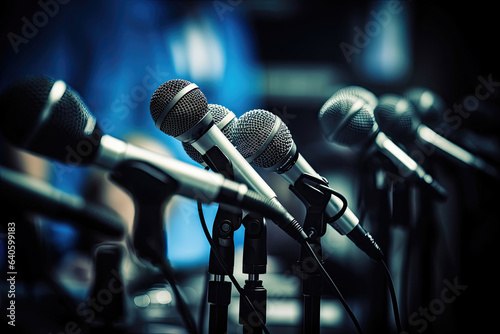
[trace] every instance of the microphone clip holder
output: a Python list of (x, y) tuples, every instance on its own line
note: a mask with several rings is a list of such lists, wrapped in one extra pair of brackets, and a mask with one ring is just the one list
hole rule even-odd
[[(309, 243), (319, 259), (323, 264), (322, 257), (321, 238), (326, 232), (326, 222), (324, 213), (332, 195), (331, 193), (322, 190), (320, 186), (324, 186), (328, 187), (328, 183), (324, 178), (320, 178), (309, 174), (302, 174), (294, 184), (289, 187), (292, 192), (306, 205), (306, 216), (304, 221), (303, 228), (309, 239)], [(302, 278), (303, 310), (303, 333), (320, 333), (320, 309), (321, 295), (323, 291), (322, 278), (321, 273), (316, 266), (311, 270), (307, 264), (311, 262), (309, 252), (302, 246), (299, 260), (296, 264)]]
[(165, 201), (176, 192), (179, 183), (165, 172), (146, 162), (142, 161), (128, 160), (118, 165), (110, 175), (111, 180), (121, 186), (131, 194), (134, 201), (135, 209), (133, 237), (133, 249), (139, 258), (148, 261), (153, 265), (161, 269), (164, 279), (170, 283), (176, 299), (176, 306), (180, 315), (191, 332), (196, 332), (195, 324), (184, 299), (178, 288), (176, 280), (167, 257), (167, 241), (164, 223)]
[[(267, 231), (264, 216), (250, 212), (241, 221), (241, 211), (237, 213), (233, 210), (226, 210), (224, 206), (220, 205), (214, 222), (213, 233), (213, 238), (216, 243), (221, 254), (232, 271), (234, 263), (234, 249), (233, 232), (243, 224), (245, 229), (243, 252), (243, 272), (249, 275), (243, 288), (245, 295), (249, 298), (263, 323), (266, 323), (267, 292), (259, 278), (259, 274), (265, 274), (267, 265)], [(209, 272), (215, 274), (214, 281), (209, 282), (208, 297), (210, 305), (210, 312), (209, 333), (227, 333), (227, 309), (230, 302), (231, 283), (224, 281), (224, 272), (211, 251), (209, 266)], [(212, 170), (221, 174), (228, 179), (234, 180), (234, 170), (230, 161), (218, 146), (214, 146), (201, 157)], [(243, 326), (243, 333), (262, 333), (260, 322), (255, 321), (253, 311), (240, 297), (239, 323)]]
[(213, 280), (208, 281), (208, 296), (207, 300), (210, 305), (209, 314), (209, 333), (227, 333), (228, 313), (228, 307), (231, 301), (231, 281), (225, 281), (224, 276), (233, 273), (235, 249), (234, 244), (234, 231), (238, 229), (241, 225), (241, 212), (236, 212), (233, 210), (226, 209), (223, 205), (219, 205), (213, 225), (212, 238), (219, 252), (227, 265), (230, 272), (226, 273), (212, 250), (210, 252), (208, 272), (214, 275)]
[[(245, 282), (243, 289), (246, 295), (254, 306), (254, 312), (242, 299), (240, 295), (239, 323), (243, 326), (243, 333), (262, 333), (260, 322), (255, 320), (256, 316), (260, 318), (264, 324), (266, 323), (267, 297), (267, 291), (263, 286), (263, 281), (259, 279), (259, 274), (266, 274), (267, 262), (267, 229), (264, 217), (262, 215), (254, 213), (248, 213), (243, 220), (243, 224), (245, 228), (243, 256), (243, 273), (248, 274), (248, 278)], [(258, 314), (254, 314), (255, 310)]]
[[(213, 280), (208, 281), (208, 293), (207, 300), (210, 305), (209, 312), (209, 334), (227, 333), (228, 315), (228, 307), (231, 301), (231, 282), (225, 280), (225, 275), (229, 274), (233, 274), (235, 249), (234, 244), (234, 233), (241, 225), (241, 211), (232, 209), (224, 205), (219, 205), (213, 225), (212, 238), (227, 267), (231, 271), (227, 273), (217, 259), (212, 248), (210, 252), (208, 272), (214, 275)], [(227, 179), (234, 180), (234, 170), (230, 161), (218, 147), (215, 146), (201, 156), (209, 168), (222, 175)]]
[(134, 249), (138, 257), (149, 261), (154, 265), (159, 265), (165, 263), (167, 250), (166, 237), (164, 226), (164, 218), (165, 202), (167, 198), (174, 194), (177, 187), (177, 181), (172, 178), (163, 171), (146, 162), (138, 161), (125, 161), (119, 165), (110, 175), (110, 179), (119, 185), (130, 193), (134, 202), (136, 212), (134, 217), (133, 240)]

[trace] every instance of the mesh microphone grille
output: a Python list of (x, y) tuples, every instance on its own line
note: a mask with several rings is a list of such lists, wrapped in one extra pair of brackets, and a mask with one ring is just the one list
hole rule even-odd
[(50, 91), (55, 81), (51, 78), (41, 76), (25, 78), (20, 80), (7, 87), (2, 93), (0, 97), (0, 128), (1, 132), (9, 141), (18, 146), (22, 145), (34, 128), (37, 120), (43, 109)]
[(71, 137), (78, 135), (84, 132), (85, 127), (89, 118), (93, 118), (95, 117), (91, 114), (79, 95), (68, 87), (68, 88), (54, 108), (50, 124), (56, 129), (59, 131), (63, 130)]
[(341, 145), (348, 146), (361, 144), (365, 140), (372, 134), (375, 123), (374, 116), (370, 106), (362, 99), (349, 93), (344, 91), (334, 95), (325, 103), (321, 109), (318, 117), (323, 134), (327, 140)]
[[(332, 136), (330, 135), (335, 132), (337, 128), (344, 119), (348, 113), (353, 103), (353, 99), (352, 95), (341, 92), (338, 92), (329, 98), (321, 108), (318, 116), (323, 134), (328, 138)], [(353, 98), (356, 100), (358, 98)]]
[(285, 124), (282, 121), (277, 132), (272, 139), (265, 150), (257, 157), (256, 157), (252, 163), (256, 166), (266, 168), (276, 165), (280, 161), (281, 161), (290, 150), (293, 145), (293, 140), (289, 130)]
[(227, 137), (230, 142), (233, 142), (234, 140), (234, 134), (237, 122), (237, 120), (238, 119), (234, 118), (227, 124), (221, 130), (225, 137)]
[(214, 123), (217, 125), (229, 114), (231, 114), (235, 117), (231, 121), (222, 128), (221, 131), (228, 139), (228, 140), (232, 142), (234, 129), (236, 125), (236, 118), (233, 112), (223, 106), (215, 104), (208, 104), (208, 108), (212, 115)]
[[(171, 136), (176, 137), (186, 132), (198, 123), (207, 113), (207, 100), (203, 93), (197, 87), (183, 96), (167, 114), (160, 127), (161, 131)], [(188, 81), (179, 79), (175, 79), (163, 83), (154, 93), (150, 102), (150, 110), (152, 118), (156, 122), (170, 101), (175, 97), (178, 92), (191, 83)]]
[[(246, 158), (255, 154), (263, 145), (271, 134), (275, 124), (278, 120), (278, 117), (268, 111), (260, 109), (256, 109), (248, 112), (241, 116), (237, 122), (234, 139), (234, 143), (240, 153)], [(262, 153), (252, 161), (252, 164), (259, 167), (268, 168), (276, 164), (285, 157), (293, 145), (293, 140), (288, 128), (282, 121), (278, 130)]]
[(182, 142), (182, 145), (185, 151), (191, 159), (195, 161), (200, 164), (202, 164), (205, 162), (204, 161), (201, 154), (190, 144), (186, 142)]
[(439, 123), (443, 116), (445, 108), (445, 103), (443, 99), (438, 95), (432, 91), (424, 88), (419, 87), (415, 87), (407, 90), (404, 94), (405, 98), (412, 102), (418, 115), (422, 122), (426, 124), (431, 125)]
[(215, 124), (219, 124), (225, 116), (233, 112), (230, 111), (230, 110), (223, 106), (216, 104), (208, 104), (208, 109), (211, 114), (212, 114), (213, 120)]
[[(69, 163), (79, 163), (91, 161), (97, 150), (101, 134), (99, 128), (87, 128), (90, 122), (95, 123), (95, 119), (77, 93), (67, 86), (65, 92), (57, 103), (53, 106), (47, 120), (37, 128), (41, 114), (44, 108), (55, 80), (45, 77), (30, 77), (22, 80), (12, 85), (4, 91), (0, 100), (0, 115), (1, 131), (4, 136), (14, 144), (43, 155)], [(68, 153), (73, 149), (73, 161), (68, 161)], [(32, 135), (29, 145), (24, 145), (25, 141)], [(91, 139), (94, 134), (98, 136)]]
[(367, 109), (368, 108), (363, 107), (351, 118), (346, 127), (339, 131), (337, 140), (340, 144), (345, 145), (357, 145), (361, 143), (368, 138), (373, 131), (374, 121), (373, 113)]
[(364, 99), (372, 108), (376, 107), (378, 103), (378, 99), (375, 94), (365, 88), (364, 88), (360, 86), (347, 86), (337, 91), (332, 97), (335, 96), (340, 96), (351, 95), (359, 97)]
[(257, 152), (265, 142), (272, 130), (275, 120), (275, 115), (266, 112), (260, 109), (256, 109), (247, 112), (239, 118), (235, 133), (234, 143), (238, 150), (244, 158), (248, 158)]
[(380, 97), (378, 106), (375, 110), (375, 118), (381, 130), (388, 135), (397, 139), (405, 139), (410, 137), (413, 132), (413, 120), (412, 118), (415, 112), (411, 102), (400, 96), (391, 94), (387, 94)]

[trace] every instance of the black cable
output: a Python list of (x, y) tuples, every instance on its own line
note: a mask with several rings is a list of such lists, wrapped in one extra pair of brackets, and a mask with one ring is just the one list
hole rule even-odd
[[(402, 329), (399, 312), (396, 294), (394, 287), (392, 278), (389, 270), (384, 260), (380, 260), (385, 270), (384, 270), (387, 277), (388, 285), (389, 290), (393, 307), (394, 316), (398, 333), (402, 331)], [(343, 202), (343, 206), (341, 210), (334, 217), (330, 218), (328, 222), (333, 222), (339, 219), (343, 215), (347, 208), (347, 201), (345, 197), (331, 188), (327, 186), (323, 185), (318, 185), (318, 187), (326, 191), (331, 193), (337, 197)], [(359, 332), (360, 330), (359, 325), (355, 319), (354, 315), (350, 310), (344, 300), (334, 283), (329, 276), (326, 280), (331, 280), (331, 284), (339, 294), (342, 303), (355, 323), (355, 324)], [(308, 243), (308, 249), (311, 254), (315, 257), (317, 257)], [(324, 271), (327, 276), (329, 274), (320, 265), (320, 270)], [(319, 263), (318, 259), (316, 258), (317, 262)]]
[(197, 203), (200, 220), (204, 233), (207, 239), (211, 246), (212, 250), (218, 261), (221, 266), (226, 274), (230, 279), (240, 295), (242, 296), (245, 302), (252, 310), (259, 320), (260, 326), (265, 334), (270, 334), (270, 333), (266, 325), (259, 315), (259, 314), (250, 300), (235, 278), (233, 274), (231, 274), (229, 269), (224, 259), (218, 250), (209, 232), (204, 216), (201, 201), (198, 200)]
[(379, 261), (381, 262), (383, 266), (385, 270), (384, 270), (387, 277), (388, 285), (390, 293), (393, 308), (394, 316), (398, 333), (402, 332), (402, 328), (400, 318), (396, 294), (394, 287), (392, 278), (389, 270), (384, 260)]
[[(321, 263), (308, 242), (304, 241), (305, 248), (313, 258), (318, 266), (323, 276), (335, 290), (340, 300), (354, 324), (359, 334), (363, 334), (360, 324), (333, 280)], [(224, 260), (218, 251), (211, 237), (205, 222), (202, 207), (201, 201), (198, 201), (198, 209), (201, 223), (206, 237), (213, 249), (217, 259), (227, 274), (229, 271)], [(334, 216), (330, 218), (328, 222), (333, 222), (339, 219), (345, 212), (348, 206), (346, 198), (341, 194), (329, 187), (324, 185), (317, 185), (322, 189), (332, 194), (337, 197), (343, 202), (343, 206), (339, 212)], [(261, 324), (261, 326), (265, 333), (268, 333), (266, 326), (258, 314), (248, 298), (232, 274), (228, 274), (229, 277), (240, 294), (240, 295), (244, 296), (244, 299), (252, 309), (258, 317)]]
[(339, 290), (335, 283), (321, 263), (318, 258), (311, 246), (307, 241), (304, 241), (304, 245), (306, 249), (309, 253), (314, 259), (323, 276), (334, 289), (336, 292), (341, 302), (348, 314), (355, 326), (359, 334), (363, 334), (361, 327), (354, 314), (348, 305), (345, 299)]
[[(362, 334), (362, 329), (354, 314), (348, 305), (345, 299), (331, 277), (323, 266), (315, 253), (308, 242), (306, 240), (304, 243), (306, 249), (314, 259), (323, 276), (333, 288), (336, 292), (340, 300), (343, 305), (349, 316), (353, 322), (359, 334)], [(332, 217), (328, 219), (327, 223), (332, 223), (339, 219), (343, 215), (347, 209), (348, 205), (347, 199), (343, 195), (338, 192), (327, 186), (322, 184), (318, 184), (317, 187), (337, 197), (342, 201), (343, 205), (337, 214)]]
[[(384, 271), (387, 277), (388, 286), (390, 293), (395, 321), (398, 333), (402, 331), (402, 328), (398, 306), (397, 298), (391, 274), (384, 260), (380, 260), (384, 268)], [(333, 194), (343, 201), (344, 206), (340, 212), (329, 220), (333, 221), (337, 220), (341, 216), (342, 216), (345, 211), (347, 207), (347, 202), (345, 198), (339, 193), (328, 187), (323, 185), (319, 185), (320, 188)]]

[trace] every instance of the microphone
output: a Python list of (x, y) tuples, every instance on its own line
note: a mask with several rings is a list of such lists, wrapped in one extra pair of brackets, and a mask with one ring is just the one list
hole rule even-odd
[[(150, 107), (151, 115), (157, 128), (168, 135), (192, 145), (203, 156), (213, 148), (217, 147), (228, 159), (232, 164), (235, 179), (240, 180), (251, 187), (282, 213), (286, 213), (288, 217), (293, 219), (277, 225), (291, 235), (303, 245), (305, 250), (314, 260), (321, 273), (333, 288), (338, 291), (336, 286), (314, 251), (308, 242), (308, 237), (296, 220), (288, 213), (278, 200), (274, 192), (231, 143), (214, 123), (212, 115), (209, 111), (205, 96), (201, 92), (196, 85), (184, 80), (176, 79), (164, 83), (155, 91), (151, 99)], [(343, 298), (340, 299), (359, 331), (359, 324)], [(256, 211), (277, 223), (273, 218), (267, 215), (262, 211)]]
[[(208, 104), (208, 110), (212, 115), (213, 120), (215, 125), (219, 128), (223, 135), (231, 142), (233, 138), (233, 131), (235, 127), (237, 120), (235, 114), (231, 111), (225, 107), (220, 105), (214, 104)], [(192, 146), (187, 142), (182, 142), (183, 147), (189, 157), (203, 166), (206, 167), (207, 165), (201, 153)]]
[[(420, 121), (414, 104), (404, 97), (393, 94), (387, 94), (379, 97), (379, 103), (374, 112), (376, 120), (382, 130), (393, 138), (404, 143), (408, 143), (414, 140), (419, 140), (423, 143), (438, 149), (448, 157), (461, 162), (479, 170), (495, 178), (500, 178), (500, 173), (496, 168), (485, 161), (436, 133), (431, 129)], [(423, 110), (430, 110), (434, 101), (433, 96), (425, 97), (426, 91), (419, 98), (418, 106)], [(428, 104), (428, 108), (422, 108)], [(437, 109), (436, 104), (433, 109)]]
[(288, 212), (274, 202), (248, 189), (246, 185), (225, 179), (222, 175), (209, 172), (196, 167), (124, 142), (108, 135), (103, 135), (94, 117), (78, 95), (62, 81), (42, 76), (27, 78), (7, 87), (0, 97), (0, 131), (6, 139), (15, 145), (56, 160), (75, 165), (87, 165), (94, 164), (109, 170), (113, 170), (122, 163), (129, 161), (141, 161), (149, 164), (162, 171), (172, 179), (174, 189), (177, 194), (194, 199), (198, 199), (205, 203), (217, 202), (239, 207), (245, 210), (259, 212), (271, 219), (287, 233), (300, 243), (307, 237), (298, 223)]
[(416, 112), (422, 123), (431, 126), (435, 125), (439, 125), (439, 120), (442, 119), (445, 108), (445, 103), (443, 99), (437, 94), (432, 91), (425, 88), (419, 87), (414, 87), (409, 89), (403, 94), (406, 99), (412, 103), (415, 108)]
[(368, 148), (374, 147), (383, 154), (399, 169), (400, 175), (406, 178), (414, 179), (428, 189), (440, 199), (446, 199), (448, 195), (446, 190), (430, 175), (400, 148), (390, 140), (384, 132), (380, 131), (379, 127), (375, 119), (372, 106), (366, 102), (363, 98), (343, 92), (333, 94), (333, 96), (321, 107), (318, 117), (321, 129), (325, 139), (329, 142), (334, 142), (343, 146), (358, 146), (369, 145)]
[(163, 132), (181, 141), (189, 143), (202, 155), (217, 145), (232, 163), (236, 180), (244, 183), (270, 200), (277, 202), (276, 194), (241, 155), (214, 123), (212, 115), (209, 111), (206, 98), (196, 85), (185, 80), (175, 79), (163, 83), (154, 93), (151, 99), (150, 108), (151, 114), (156, 126)]
[(46, 182), (0, 166), (0, 176), (2, 188), (2, 199), (7, 202), (21, 207), (29, 211), (33, 211), (43, 215), (72, 222), (84, 228), (94, 230), (110, 236), (118, 237), (122, 237), (124, 233), (124, 223), (121, 217), (114, 211), (104, 206), (90, 202), (79, 196), (66, 193), (52, 186)]
[[(279, 117), (266, 110), (256, 109), (245, 113), (238, 120), (234, 134), (234, 144), (246, 160), (255, 166), (260, 167), (267, 171), (275, 172), (282, 176), (290, 185), (294, 185), (303, 174), (309, 174), (318, 178), (322, 178), (299, 153), (288, 128)], [(383, 258), (382, 252), (369, 233), (359, 224), (359, 220), (348, 207), (338, 220), (330, 223), (332, 227), (342, 235), (346, 235), (361, 249), (374, 259), (379, 260)], [(343, 203), (338, 197), (331, 196), (325, 211), (327, 220), (333, 217), (341, 210)]]

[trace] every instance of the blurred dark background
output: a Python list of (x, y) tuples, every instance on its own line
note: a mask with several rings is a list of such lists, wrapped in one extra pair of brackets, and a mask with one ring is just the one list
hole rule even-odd
[[(496, 277), (498, 220), (495, 209), (498, 180), (432, 153), (420, 162), (451, 192), (447, 202), (436, 201), (412, 183), (376, 186), (377, 167), (367, 153), (327, 143), (322, 136), (317, 117), (322, 104), (338, 89), (350, 85), (361, 85), (378, 95), (388, 93), (402, 94), (409, 87), (424, 87), (444, 98), (443, 115), (470, 96), (477, 96), (478, 86), (490, 80), (490, 97), (451, 130), (444, 116), (433, 127), (447, 130), (446, 137), (497, 166), (500, 162), (498, 98), (500, 89), (497, 11), (493, 4), (464, 2), (450, 4), (416, 1), (300, 1), (296, 0), (214, 1), (41, 1), (8, 2), (2, 12), (1, 89), (25, 75), (41, 74), (64, 80), (81, 96), (107, 133), (193, 164), (178, 141), (156, 130), (149, 114), (149, 100), (156, 87), (169, 79), (182, 78), (197, 84), (210, 102), (226, 106), (238, 116), (252, 109), (267, 109), (284, 119), (301, 153), (320, 174), (328, 178), (332, 187), (346, 196), (352, 209), (383, 248), (396, 285), (403, 324), (409, 333), (454, 333), (487, 331), (495, 325), (498, 295)], [(13, 219), (17, 220), (18, 289), (17, 332), (49, 333), (63, 332), (68, 321), (79, 318), (83, 333), (90, 330), (76, 309), (88, 298), (95, 274), (92, 263), (93, 250), (104, 239), (64, 221), (26, 215), (18, 208), (3, 211), (2, 226)], [(383, 270), (330, 227), (322, 242), (327, 255), (325, 264), (367, 333), (395, 331)], [(166, 217), (167, 256), (196, 318), (202, 305), (209, 246), (201, 230), (195, 201), (176, 197), (169, 200)], [(97, 169), (67, 166), (19, 151), (0, 138), (1, 165), (41, 178), (62, 190), (100, 202), (120, 212), (132, 231), (133, 207), (132, 200)], [(261, 277), (268, 292), (268, 324), (272, 333), (300, 332), (301, 307), (300, 280), (291, 273), (300, 249), (271, 223), (268, 227), (269, 272)], [(129, 294), (130, 333), (182, 332), (182, 323), (173, 304), (169, 285), (155, 285)], [(333, 291), (325, 291), (322, 308), (324, 332), (351, 333), (355, 330)], [(261, 171), (291, 213), (303, 219), (305, 210), (280, 177)], [(246, 278), (240, 271), (244, 227), (235, 234), (236, 251), (235, 274), (241, 283)], [(241, 332), (237, 325), (238, 301), (234, 287), (230, 313), (230, 332)], [(466, 286), (451, 303), (443, 303), (443, 292), (451, 284)], [(395, 7), (384, 27), (376, 20), (376, 15)], [(209, 226), (218, 206), (204, 206)], [(124, 276), (135, 277), (133, 263), (123, 264)], [(6, 241), (2, 238), (2, 276), (6, 271)], [(2, 284), (2, 310), (8, 301)], [(44, 10), (47, 3), (56, 5)]]

